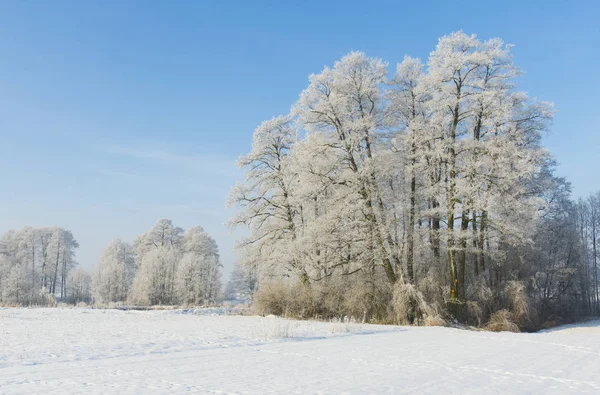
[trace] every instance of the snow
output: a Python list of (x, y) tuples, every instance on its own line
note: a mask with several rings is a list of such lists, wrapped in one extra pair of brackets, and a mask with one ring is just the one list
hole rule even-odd
[(102, 393), (139, 394), (198, 392), (203, 393), (463, 393), (479, 394), (512, 393), (600, 393), (600, 321), (569, 326), (533, 334), (493, 333), (434, 327), (396, 327), (337, 322), (292, 321), (274, 317), (223, 316), (223, 311), (130, 311), (58, 308), (54, 309), (0, 309), (0, 394), (98, 394)]

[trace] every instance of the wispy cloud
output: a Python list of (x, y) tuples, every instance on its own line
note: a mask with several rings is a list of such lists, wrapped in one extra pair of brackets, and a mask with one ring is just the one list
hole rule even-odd
[(150, 148), (146, 147), (116, 146), (109, 147), (109, 153), (134, 159), (150, 161), (170, 166), (174, 166), (189, 170), (201, 172), (207, 172), (229, 177), (235, 177), (237, 173), (235, 165), (235, 159), (233, 159), (218, 155), (207, 154), (197, 155), (190, 155), (178, 153), (164, 149)]
[(219, 217), (223, 215), (223, 212), (213, 209), (202, 209), (193, 204), (166, 204), (146, 202), (137, 201), (130, 199), (125, 199), (123, 200), (98, 202), (90, 205), (91, 208), (96, 209), (115, 209), (126, 210), (132, 212), (152, 213), (158, 216), (179, 215), (196, 215), (208, 217)]
[(202, 209), (190, 204), (170, 204), (136, 203), (130, 205), (130, 210), (135, 211), (149, 212), (164, 213), (165, 215), (179, 213), (216, 217), (217, 217), (223, 214), (216, 210), (206, 209)]

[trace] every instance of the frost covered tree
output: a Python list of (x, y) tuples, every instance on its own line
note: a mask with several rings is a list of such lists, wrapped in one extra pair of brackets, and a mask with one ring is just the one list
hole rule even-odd
[[(130, 285), (128, 295), (120, 294), (118, 301), (127, 300), (140, 305), (168, 304), (173, 305), (184, 304), (189, 305), (214, 303), (221, 293), (221, 266), (216, 242), (199, 226), (192, 227), (186, 232), (181, 228), (174, 226), (171, 220), (160, 219), (151, 230), (137, 237), (130, 249), (121, 246), (120, 249), (111, 248), (111, 243), (104, 254), (109, 256), (106, 273), (113, 273), (124, 268), (122, 264), (117, 265), (118, 269), (114, 269), (115, 257), (127, 250), (128, 274), (124, 277)], [(97, 270), (98, 282), (104, 290), (110, 289), (108, 282), (109, 276), (104, 278), (98, 274), (104, 271), (104, 259)], [(113, 250), (122, 252), (120, 253), (110, 252)]]
[(153, 227), (150, 231), (143, 234), (137, 237), (133, 244), (133, 246), (137, 259), (141, 259), (145, 254), (159, 248), (171, 248), (175, 249), (179, 248), (182, 239), (183, 229), (178, 227), (173, 226), (172, 221), (167, 219), (160, 219)]
[(135, 259), (132, 246), (118, 239), (113, 239), (104, 250), (103, 255), (93, 275), (92, 286), (93, 293), (96, 303), (103, 303), (125, 302), (129, 297), (133, 280), (136, 270)]
[(258, 274), (255, 267), (241, 265), (237, 262), (230, 276), (225, 293), (226, 299), (234, 300), (234, 299), (247, 301), (251, 301), (254, 294), (258, 287)]
[[(379, 168), (382, 164), (377, 155), (384, 140), (389, 109), (383, 89), (387, 79), (387, 63), (375, 58), (370, 58), (359, 52), (352, 52), (337, 62), (332, 69), (326, 67), (322, 72), (309, 78), (309, 85), (302, 93), (293, 110), (300, 124), (306, 128), (307, 134), (318, 135), (320, 139), (318, 152), (332, 160), (331, 168), (326, 168), (316, 174), (326, 182), (331, 182), (328, 199), (335, 198), (337, 207), (345, 209), (344, 219), (349, 221), (346, 226), (364, 235), (370, 235), (365, 246), (366, 253), (361, 257), (363, 267), (373, 267), (376, 263), (382, 266), (390, 282), (394, 283), (401, 274), (397, 245), (392, 235), (389, 217), (378, 177)], [(341, 248), (352, 248), (350, 243)]]
[(217, 244), (204, 229), (199, 226), (195, 226), (186, 231), (183, 237), (182, 250), (182, 257), (176, 273), (176, 283), (178, 296), (181, 303), (188, 305), (208, 304), (214, 303), (219, 296), (221, 285), (220, 279), (222, 265), (220, 264)]
[(77, 264), (74, 260), (75, 253), (74, 251), (79, 245), (70, 231), (59, 228), (52, 234), (50, 242), (50, 255), (52, 259), (53, 266), (51, 268), (51, 280), (49, 293), (56, 296), (57, 288), (57, 281), (60, 281), (59, 285), (60, 289), (60, 298), (66, 298), (67, 282), (69, 271)]
[[(428, 74), (424, 79), (433, 95), (428, 104), (432, 126), (440, 142), (434, 154), (443, 160), (443, 182), (435, 193), (445, 200), (446, 248), (450, 279), (450, 299), (465, 300), (466, 259), (469, 237), (473, 240), (470, 246), (480, 246), (479, 260), (483, 259), (483, 242), (514, 243), (530, 237), (531, 233), (527, 226), (536, 220), (535, 196), (527, 196), (527, 183), (541, 168), (546, 153), (539, 147), (539, 132), (545, 129), (547, 120), (552, 116), (551, 106), (543, 103), (529, 103), (525, 95), (513, 90), (513, 81), (517, 73), (509, 54), (509, 47), (496, 38), (482, 43), (475, 37), (459, 32), (442, 38), (429, 60)], [(479, 261), (473, 270), (479, 273)], [(478, 230), (483, 235), (479, 239), (475, 234)]]
[(69, 273), (69, 278), (66, 293), (66, 299), (68, 302), (76, 305), (81, 302), (85, 303), (89, 303), (92, 298), (91, 286), (92, 278), (90, 274), (81, 268), (77, 268)]
[[(430, 97), (426, 89), (423, 89), (424, 81), (424, 75), (423, 66), (420, 60), (406, 56), (403, 61), (398, 65), (396, 73), (392, 81), (392, 88), (389, 93), (393, 115), (392, 122), (397, 123), (398, 131), (390, 146), (390, 151), (395, 153), (393, 159), (401, 164), (404, 176), (401, 180), (406, 180), (407, 186), (402, 185), (408, 193), (402, 206), (407, 207), (408, 211), (408, 217), (406, 227), (406, 263), (407, 281), (413, 284), (415, 277), (414, 270), (417, 218), (421, 210), (419, 204), (422, 186), (430, 184), (435, 185), (435, 173), (439, 172), (436, 161), (424, 154), (427, 146), (431, 146), (430, 138), (426, 134), (428, 130), (428, 119), (427, 104)], [(395, 193), (397, 199), (402, 199), (402, 195), (399, 191)], [(433, 180), (429, 180), (422, 174), (428, 174), (427, 169)], [(390, 181), (389, 185), (393, 188), (394, 184)], [(403, 215), (395, 212), (395, 216)], [(400, 185), (396, 185), (396, 192)]]
[(75, 250), (79, 246), (70, 231), (58, 227), (38, 228), (25, 227), (19, 231), (10, 231), (5, 234), (0, 242), (0, 258), (2, 262), (0, 269), (0, 296), (1, 302), (27, 305), (32, 304), (45, 303), (54, 297), (67, 298), (68, 278), (70, 272), (77, 264), (75, 260)]
[(175, 272), (177, 264), (180, 258), (177, 250), (173, 248), (164, 246), (160, 246), (144, 254), (138, 264), (140, 268), (136, 274), (133, 284), (131, 299), (135, 304), (146, 305), (177, 304), (177, 300), (175, 292)]
[(600, 314), (600, 298), (598, 265), (600, 250), (600, 191), (591, 195), (585, 199), (580, 199), (577, 205), (577, 224), (580, 253), (583, 258), (583, 269), (581, 274), (584, 285), (582, 288), (582, 297), (585, 301), (588, 313), (597, 315)]
[(255, 130), (251, 153), (239, 159), (238, 166), (247, 170), (245, 182), (237, 185), (231, 193), (229, 203), (239, 205), (246, 208), (230, 221), (231, 226), (243, 226), (251, 230), (250, 236), (243, 239), (239, 246), (246, 251), (243, 255), (245, 264), (254, 267), (258, 258), (265, 272), (282, 274), (291, 273), (299, 276), (305, 282), (307, 278), (306, 268), (302, 266), (295, 253), (289, 253), (296, 249), (298, 244), (298, 226), (300, 210), (291, 198), (294, 194), (293, 190), (297, 184), (297, 176), (292, 170), (290, 159), (290, 149), (297, 139), (294, 126), (289, 116), (280, 116), (264, 122)]
[(134, 242), (133, 247), (135, 254), (136, 263), (139, 268), (134, 280), (132, 297), (135, 302), (141, 304), (175, 304), (177, 299), (175, 293), (175, 275), (180, 256), (183, 229), (173, 226), (172, 220), (160, 219), (150, 231), (138, 236)]

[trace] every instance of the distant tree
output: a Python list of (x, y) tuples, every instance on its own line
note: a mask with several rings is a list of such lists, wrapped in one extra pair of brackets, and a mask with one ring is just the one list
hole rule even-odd
[(199, 226), (192, 227), (186, 232), (181, 228), (173, 226), (172, 221), (165, 219), (160, 219), (152, 229), (136, 238), (132, 248), (136, 269), (128, 299), (133, 303), (143, 305), (166, 304), (201, 304), (214, 303), (221, 293), (221, 266), (216, 242)]
[(75, 251), (79, 245), (70, 231), (58, 227), (38, 228), (25, 227), (19, 231), (10, 231), (5, 234), (0, 242), (0, 298), (3, 302), (26, 305), (39, 303), (44, 304), (58, 296), (65, 299), (67, 295), (68, 277), (70, 272), (77, 264), (75, 260)]
[(205, 304), (214, 303), (218, 297), (221, 287), (220, 279), (221, 273), (221, 265), (219, 261), (219, 256), (217, 244), (200, 226), (196, 226), (189, 229), (183, 236), (182, 249), (182, 257), (176, 273), (177, 295), (181, 303), (188, 304)]
[(136, 270), (135, 260), (132, 247), (119, 239), (113, 239), (105, 249), (101, 260), (93, 274), (92, 287), (93, 294), (96, 302), (102, 303), (125, 302), (129, 297), (133, 280)]
[(240, 300), (251, 301), (254, 293), (258, 288), (258, 277), (255, 269), (237, 264), (236, 265), (230, 276), (225, 293), (225, 298), (232, 300)]
[(77, 268), (69, 273), (69, 278), (66, 299), (68, 303), (77, 304), (81, 302), (90, 303), (92, 298), (91, 287), (91, 282), (92, 280), (90, 274), (81, 268)]

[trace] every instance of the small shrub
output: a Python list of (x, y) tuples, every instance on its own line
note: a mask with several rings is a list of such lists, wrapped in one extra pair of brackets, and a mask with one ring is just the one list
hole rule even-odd
[(465, 319), (467, 324), (475, 326), (480, 327), (485, 320), (484, 316), (484, 312), (480, 305), (477, 301), (468, 301), (465, 305)]
[(444, 305), (448, 302), (445, 297), (445, 296), (449, 294), (449, 290), (445, 286), (445, 280), (440, 278), (434, 271), (430, 271), (427, 275), (421, 278), (418, 282), (417, 287), (422, 294), (426, 301), (431, 305), (437, 305), (439, 306)]
[(506, 306), (512, 314), (513, 320), (522, 330), (532, 329), (536, 327), (537, 323), (537, 317), (536, 310), (532, 306), (531, 300), (529, 298), (526, 293), (525, 286), (522, 282), (514, 281), (509, 281), (504, 290), (504, 294)]
[(423, 323), (424, 319), (428, 316), (431, 310), (421, 293), (411, 284), (400, 284), (395, 287), (393, 295), (393, 309), (395, 321), (399, 324), (418, 324)]
[(501, 332), (505, 331), (512, 332), (520, 332), (519, 328), (517, 324), (513, 322), (513, 315), (507, 310), (503, 309), (493, 313), (490, 319), (484, 329), (495, 332)]
[(57, 301), (55, 295), (48, 293), (45, 287), (40, 291), (39, 295), (40, 297), (40, 303), (42, 306), (55, 307), (57, 306)]
[(271, 314), (279, 316), (283, 316), (286, 313), (289, 296), (289, 291), (287, 286), (283, 283), (269, 283), (263, 285), (255, 294), (253, 300), (254, 301), (253, 306), (254, 310), (259, 314), (264, 316)]

